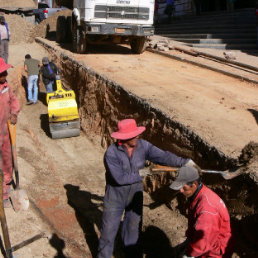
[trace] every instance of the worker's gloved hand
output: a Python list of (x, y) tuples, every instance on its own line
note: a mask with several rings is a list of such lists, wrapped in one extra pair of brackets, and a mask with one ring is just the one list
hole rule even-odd
[(139, 170), (139, 174), (141, 177), (145, 177), (146, 176), (151, 175), (150, 170), (150, 169), (146, 167), (144, 168)]
[(191, 159), (188, 161), (186, 161), (188, 162), (184, 165), (190, 167), (195, 167), (196, 165), (196, 163)]
[(17, 123), (17, 115), (13, 114), (10, 115), (10, 121), (12, 125), (13, 123), (13, 125)]
[(199, 175), (202, 175), (202, 171), (200, 167), (191, 159), (184, 165), (186, 166), (193, 167), (197, 169), (199, 173)]

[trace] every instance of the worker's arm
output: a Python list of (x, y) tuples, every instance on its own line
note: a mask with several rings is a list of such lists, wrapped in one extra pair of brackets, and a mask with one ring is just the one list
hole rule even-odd
[(114, 152), (110, 151), (106, 153), (104, 157), (104, 161), (107, 172), (118, 185), (125, 185), (134, 183), (138, 182), (142, 180), (138, 172), (139, 171), (132, 171), (130, 167), (127, 168), (123, 167), (123, 163), (122, 162), (117, 156)]
[(28, 69), (26, 64), (24, 64), (24, 69), (27, 73), (28, 71)]
[(183, 166), (191, 159), (186, 159), (178, 156), (168, 151), (164, 151), (158, 148), (150, 143), (146, 141), (142, 140), (144, 143), (146, 150), (146, 159), (154, 163), (160, 164), (163, 165), (179, 167)]

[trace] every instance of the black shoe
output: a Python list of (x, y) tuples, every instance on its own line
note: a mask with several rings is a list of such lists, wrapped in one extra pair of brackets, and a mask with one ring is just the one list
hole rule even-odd
[(34, 103), (31, 101), (27, 101), (26, 105), (30, 105)]

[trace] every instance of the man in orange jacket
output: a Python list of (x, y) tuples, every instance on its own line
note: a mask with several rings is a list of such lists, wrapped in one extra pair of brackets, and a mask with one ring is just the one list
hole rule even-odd
[(193, 167), (187, 167), (185, 166), (180, 168), (177, 178), (170, 186), (173, 190), (179, 190), (184, 196), (188, 198), (188, 228), (186, 232), (187, 240), (181, 246), (181, 250), (182, 254), (178, 256), (183, 258), (198, 257), (206, 258), (210, 257), (219, 258), (229, 258), (232, 254), (232, 237), (229, 213), (222, 199), (214, 192), (203, 184), (200, 180), (198, 170)]
[(7, 71), (11, 66), (10, 64), (6, 64), (3, 58), (0, 58), (0, 170), (2, 170), (4, 174), (3, 192), (4, 206), (6, 207), (10, 207), (10, 203), (8, 197), (8, 190), (9, 190), (13, 172), (12, 161), (11, 147), (8, 129), (7, 123), (9, 119), (12, 124), (16, 124), (17, 120), (17, 116), (19, 112), (20, 108), (19, 102), (11, 90), (9, 85), (6, 79), (8, 74)]

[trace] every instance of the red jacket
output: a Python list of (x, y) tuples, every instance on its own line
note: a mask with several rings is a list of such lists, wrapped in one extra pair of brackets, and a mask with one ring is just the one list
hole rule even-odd
[(3, 138), (8, 132), (7, 126), (7, 122), (11, 114), (13, 114), (17, 115), (20, 109), (20, 105), (18, 100), (11, 90), (7, 82), (3, 83), (5, 84), (0, 84), (0, 145), (1, 143)]
[(189, 203), (188, 209), (188, 229), (186, 235), (190, 243), (186, 251), (188, 255), (196, 257), (212, 257), (216, 258), (221, 257), (231, 257), (230, 254), (232, 253), (231, 242), (232, 237), (231, 232), (230, 219), (228, 211), (222, 199), (215, 193), (204, 185), (203, 186), (200, 191), (191, 203)]

